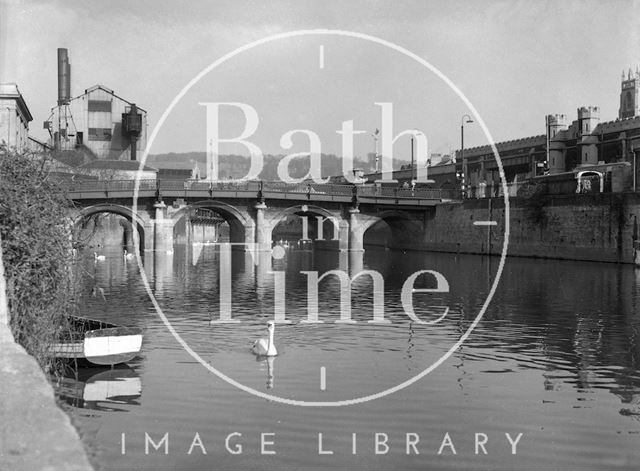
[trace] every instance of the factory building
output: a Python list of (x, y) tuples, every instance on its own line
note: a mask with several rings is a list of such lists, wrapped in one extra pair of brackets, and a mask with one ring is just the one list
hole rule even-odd
[(135, 104), (119, 96), (112, 90), (102, 85), (98, 85), (85, 89), (83, 93), (71, 98), (71, 67), (66, 49), (58, 49), (58, 105), (52, 109), (50, 117), (45, 123), (51, 137), (51, 145), (55, 150), (56, 157), (63, 162), (73, 166), (85, 164), (95, 160), (136, 160), (138, 155), (146, 147), (147, 119), (147, 112)]

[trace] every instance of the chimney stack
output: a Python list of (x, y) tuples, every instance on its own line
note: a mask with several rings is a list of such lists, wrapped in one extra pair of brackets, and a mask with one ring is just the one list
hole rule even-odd
[(68, 104), (70, 100), (70, 65), (68, 56), (68, 52), (66, 48), (57, 48), (58, 70), (58, 104), (59, 106)]

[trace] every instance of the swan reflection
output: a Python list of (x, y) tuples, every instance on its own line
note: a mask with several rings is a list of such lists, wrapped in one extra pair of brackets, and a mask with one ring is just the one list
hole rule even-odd
[(267, 377), (266, 385), (267, 389), (274, 389), (274, 372), (275, 356), (266, 356), (260, 355), (256, 357), (256, 361), (260, 363), (263, 368), (260, 369), (264, 371), (264, 367), (266, 367)]

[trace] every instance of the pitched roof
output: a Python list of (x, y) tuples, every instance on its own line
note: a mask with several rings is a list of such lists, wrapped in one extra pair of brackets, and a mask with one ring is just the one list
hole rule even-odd
[(2, 83), (0, 86), (0, 97), (5, 98), (15, 99), (18, 105), (24, 114), (27, 122), (31, 122), (33, 118), (21, 93), (18, 88), (17, 84), (13, 83)]
[[(95, 90), (99, 89), (104, 91), (125, 102), (130, 105), (134, 104), (129, 101), (114, 93), (114, 91), (105, 86), (97, 84), (88, 88), (81, 94), (75, 97), (71, 98), (71, 101), (78, 99), (87, 94)], [(144, 113), (148, 112), (140, 106), (136, 105), (139, 111)]]
[[(535, 135), (506, 141), (496, 142), (495, 145), (499, 151), (503, 151), (516, 149), (535, 146), (546, 142), (546, 135)], [(492, 152), (491, 145), (482, 145), (480, 146), (465, 148), (464, 151), (466, 156), (472, 153)]]

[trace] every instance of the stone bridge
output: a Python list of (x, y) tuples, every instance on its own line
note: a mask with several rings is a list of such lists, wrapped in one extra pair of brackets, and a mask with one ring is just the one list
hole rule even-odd
[(135, 228), (142, 251), (171, 251), (174, 243), (174, 227), (183, 217), (188, 219), (195, 209), (202, 208), (216, 212), (228, 223), (230, 230), (230, 242), (242, 246), (271, 250), (273, 229), (290, 215), (307, 216), (309, 234), (314, 233), (318, 243), (337, 248), (341, 251), (363, 251), (364, 233), (378, 222), (385, 221), (391, 230), (392, 245), (401, 246), (403, 241), (422, 236), (436, 204), (461, 198), (456, 190), (419, 189), (415, 190), (374, 186), (302, 184), (251, 181), (245, 182), (168, 181), (142, 180), (136, 190), (134, 181), (90, 181), (69, 183), (68, 193), (76, 205), (73, 216), (76, 224), (98, 213), (111, 213), (123, 216)]

